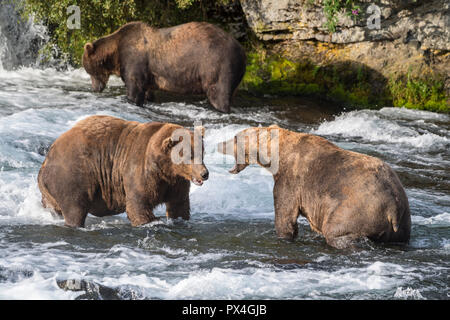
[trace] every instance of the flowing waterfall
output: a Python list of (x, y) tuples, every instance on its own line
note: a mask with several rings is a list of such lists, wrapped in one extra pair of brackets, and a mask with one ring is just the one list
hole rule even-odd
[(0, 3), (0, 70), (11, 70), (23, 66), (38, 66), (40, 61), (39, 50), (48, 40), (47, 30), (44, 26), (34, 23), (32, 17), (25, 21), (21, 14), (20, 2), (15, 4), (11, 1), (6, 0)]
[(6, 40), (3, 35), (2, 33), (1, 26), (0, 27), (0, 71), (3, 71), (3, 67), (2, 58), (5, 53), (6, 49)]

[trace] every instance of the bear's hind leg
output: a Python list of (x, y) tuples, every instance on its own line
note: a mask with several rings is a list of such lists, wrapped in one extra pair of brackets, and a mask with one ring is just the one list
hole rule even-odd
[(329, 245), (338, 249), (351, 248), (356, 248), (358, 241), (364, 238), (364, 235), (357, 231), (355, 233), (355, 229), (351, 221), (349, 224), (347, 221), (343, 222), (333, 221), (332, 219), (324, 226), (323, 227), (323, 234), (326, 240)]
[(56, 204), (57, 203), (53, 200), (54, 201), (50, 201), (49, 196), (44, 195), (44, 193), (42, 193), (41, 203), (43, 207), (44, 208), (49, 209), (50, 212), (53, 218), (63, 218), (62, 213), (62, 212)]
[(76, 228), (84, 227), (85, 223), (85, 220), (87, 216), (87, 210), (76, 204), (71, 204), (73, 205), (69, 205), (62, 208), (62, 214), (64, 218), (65, 222), (65, 226)]

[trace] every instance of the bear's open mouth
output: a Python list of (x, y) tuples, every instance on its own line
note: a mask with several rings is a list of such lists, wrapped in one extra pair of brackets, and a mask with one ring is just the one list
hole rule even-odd
[(194, 178), (192, 178), (192, 181), (195, 185), (200, 186), (203, 184), (203, 180), (199, 179), (201, 180)]

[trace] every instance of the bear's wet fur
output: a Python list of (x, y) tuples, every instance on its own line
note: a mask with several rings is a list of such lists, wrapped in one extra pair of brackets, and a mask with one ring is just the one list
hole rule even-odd
[(172, 136), (175, 130), (187, 131), (186, 136), (191, 136), (191, 146), (194, 146), (194, 133), (178, 125), (158, 122), (141, 123), (108, 116), (92, 116), (78, 122), (68, 131), (64, 133), (52, 144), (39, 172), (38, 185), (41, 192), (43, 206), (64, 217), (66, 225), (72, 227), (83, 227), (88, 213), (101, 217), (126, 212), (133, 227), (155, 221), (153, 210), (159, 204), (166, 204), (166, 217), (190, 219), (189, 189), (191, 181), (201, 185), (208, 177), (208, 172), (202, 160), (194, 162), (183, 162), (175, 165), (171, 160), (172, 149), (182, 140), (174, 140)]
[(151, 99), (153, 90), (163, 90), (176, 93), (187, 94), (206, 94), (211, 104), (218, 110), (226, 113), (230, 112), (231, 100), (244, 75), (246, 66), (246, 56), (244, 50), (237, 40), (221, 29), (211, 24), (203, 22), (192, 22), (169, 28), (158, 29), (153, 28), (142, 22), (131, 22), (123, 26), (115, 32), (85, 45), (83, 57), (83, 65), (86, 71), (91, 77), (93, 90), (100, 93), (105, 87), (111, 75), (116, 75), (122, 78), (126, 86), (128, 99), (140, 106), (147, 100)]
[[(274, 126), (266, 128), (251, 128), (241, 131), (231, 140), (219, 143), (219, 152), (235, 156), (236, 163), (231, 173), (237, 174), (251, 164), (250, 155), (256, 153), (258, 157), (255, 162), (272, 172), (274, 179), (274, 187), (273, 191), (275, 211), (275, 226), (278, 237), (292, 239), (298, 235), (297, 217), (302, 214), (309, 222), (311, 229), (323, 235), (329, 245), (338, 248), (354, 246), (358, 240), (365, 238), (378, 242), (408, 243), (410, 238), (411, 220), (408, 199), (399, 178), (389, 165), (374, 157), (342, 149), (323, 138), (315, 135), (294, 132)], [(266, 161), (261, 163), (260, 145), (267, 142), (267, 150), (271, 148), (271, 135), (266, 134), (272, 130), (278, 131), (278, 162), (276, 171), (271, 171), (271, 164)], [(245, 157), (241, 157), (243, 164), (237, 161), (239, 147)], [(252, 134), (256, 135), (255, 139), (243, 138)], [(238, 146), (238, 141), (245, 141), (243, 146)], [(269, 138), (261, 140), (263, 134)]]

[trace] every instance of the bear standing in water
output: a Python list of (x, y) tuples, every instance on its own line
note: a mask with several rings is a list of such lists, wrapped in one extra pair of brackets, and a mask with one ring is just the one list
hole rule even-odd
[(278, 237), (292, 239), (296, 237), (298, 232), (297, 218), (302, 215), (309, 221), (311, 229), (323, 235), (329, 245), (338, 248), (350, 247), (357, 239), (364, 238), (379, 242), (397, 242), (405, 243), (409, 241), (411, 228), (411, 220), (408, 200), (399, 178), (389, 165), (377, 158), (341, 149), (324, 138), (310, 134), (298, 133), (283, 129), (276, 126), (265, 128), (251, 128), (240, 132), (231, 140), (219, 143), (219, 152), (234, 156), (236, 163), (230, 173), (236, 174), (243, 170), (250, 164), (257, 163), (270, 171), (274, 178), (275, 227)]
[[(39, 172), (38, 185), (41, 192), (43, 206), (64, 217), (66, 225), (72, 227), (83, 227), (88, 212), (98, 217), (117, 214), (125, 211), (133, 226), (145, 224), (155, 220), (153, 209), (160, 204), (165, 203), (167, 217), (176, 219), (180, 217), (186, 220), (190, 219), (190, 208), (189, 197), (190, 181), (200, 186), (208, 177), (208, 171), (203, 163), (203, 133), (194, 133), (178, 125), (158, 122), (141, 123), (133, 121), (128, 121), (108, 116), (92, 116), (78, 122), (68, 131), (63, 134), (53, 143)], [(185, 161), (176, 163), (172, 161), (172, 148), (175, 154), (183, 146), (188, 147)]]
[(142, 22), (131, 22), (123, 26), (115, 32), (85, 45), (83, 57), (83, 65), (86, 71), (91, 77), (93, 90), (99, 92), (103, 91), (111, 74), (120, 76), (126, 85), (128, 98), (139, 106), (143, 105), (144, 101), (151, 99), (153, 90), (161, 90), (184, 94), (206, 94), (211, 104), (219, 111), (229, 113), (231, 101), (235, 91), (244, 76), (246, 65), (246, 55), (241, 45), (231, 36), (219, 28), (211, 24), (202, 22), (193, 22), (169, 28), (159, 29), (153, 28)]

